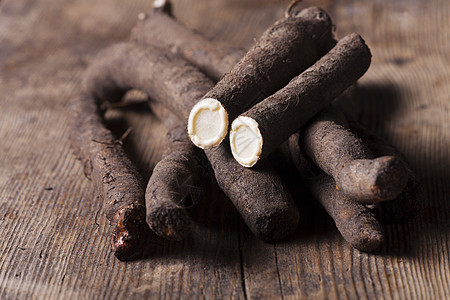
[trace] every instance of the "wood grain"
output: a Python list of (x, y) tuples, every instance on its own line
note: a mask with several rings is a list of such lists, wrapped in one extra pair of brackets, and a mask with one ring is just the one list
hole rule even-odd
[[(126, 40), (139, 12), (149, 10), (152, 1), (127, 1), (0, 0), (0, 225), (3, 230), (0, 239), (0, 299), (142, 299), (146, 298), (321, 299), (444, 299), (450, 297), (450, 186), (448, 182), (450, 174), (450, 6), (446, 0), (350, 1), (306, 1), (300, 5), (319, 5), (329, 12), (336, 24), (338, 38), (355, 30), (365, 38), (373, 53), (373, 64), (361, 81), (362, 121), (400, 149), (404, 153), (424, 184), (426, 194), (423, 213), (410, 224), (386, 226), (387, 240), (381, 250), (371, 255), (352, 249), (343, 241), (331, 220), (320, 207), (315, 207), (308, 223), (303, 225), (291, 240), (273, 245), (262, 243), (253, 237), (228, 200), (212, 183), (205, 183), (206, 193), (201, 202), (190, 210), (195, 223), (191, 236), (183, 243), (173, 243), (154, 238), (148, 242), (144, 260), (127, 263), (116, 260), (109, 247), (110, 227), (102, 214), (100, 202), (95, 198), (92, 184), (83, 175), (82, 167), (72, 154), (68, 140), (68, 107), (78, 93), (83, 70), (99, 49), (119, 41)], [(229, 0), (199, 1), (177, 0), (174, 14), (184, 23), (211, 38), (218, 39), (246, 48), (277, 18), (281, 16), (288, 1), (274, 0)], [(132, 131), (125, 141), (126, 148), (147, 179), (160, 156), (165, 129), (140, 102), (146, 99), (134, 92), (128, 96), (132, 106), (108, 112), (109, 124), (119, 136), (130, 126)]]

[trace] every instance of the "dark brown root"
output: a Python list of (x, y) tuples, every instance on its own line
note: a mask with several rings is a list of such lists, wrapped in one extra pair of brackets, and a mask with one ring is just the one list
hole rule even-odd
[(376, 210), (377, 216), (383, 223), (406, 223), (415, 218), (421, 211), (423, 203), (423, 189), (421, 184), (416, 178), (414, 174), (410, 174), (408, 177), (408, 181), (405, 188), (397, 198), (391, 201), (380, 203)]
[(275, 171), (270, 165), (268, 161), (264, 161), (261, 165), (254, 169), (250, 169), (242, 167), (235, 161), (225, 143), (212, 149), (204, 150), (214, 170), (215, 176), (219, 185), (225, 193), (231, 200), (252, 232), (260, 239), (267, 242), (275, 242), (286, 238), (292, 234), (296, 229), (299, 221), (299, 213), (286, 187)]
[(183, 59), (170, 54), (164, 53), (163, 49), (151, 46), (142, 46), (129, 43), (119, 43), (101, 51), (88, 69), (84, 82), (84, 89), (100, 100), (113, 99), (119, 101), (127, 91), (133, 88), (141, 90), (182, 120), (187, 120), (190, 110), (197, 100), (215, 84), (198, 70)]
[(170, 129), (167, 135), (165, 148), (162, 159), (155, 167), (147, 186), (146, 196), (147, 222), (152, 230), (159, 235), (170, 240), (181, 240), (189, 233), (190, 227), (190, 220), (183, 204), (187, 197), (197, 197), (198, 192), (201, 191), (200, 184), (200, 178), (201, 170), (196, 163), (200, 159), (206, 160), (206, 158), (199, 158), (204, 154), (190, 142), (184, 125), (180, 125)]
[(302, 131), (302, 139), (301, 144), (305, 152), (318, 166), (335, 179), (338, 188), (352, 199), (367, 203), (373, 203), (393, 199), (401, 193), (406, 183), (406, 170), (398, 158), (391, 156), (386, 156), (374, 159), (374, 156), (366, 144), (348, 129), (348, 125), (343, 114), (335, 107), (329, 107), (314, 118)]
[(103, 201), (103, 210), (107, 218), (114, 227), (112, 239), (112, 245), (115, 255), (122, 260), (132, 259), (140, 254), (142, 242), (148, 234), (148, 227), (145, 222), (144, 188), (141, 176), (126, 154), (120, 141), (116, 139), (103, 123), (102, 113), (99, 109), (99, 103), (95, 101), (93, 97), (86, 95), (77, 99), (72, 106), (73, 124), (71, 138), (73, 147), (77, 156), (81, 161), (84, 167), (85, 173), (92, 180), (97, 193)]
[(164, 200), (168, 202), (163, 204), (159, 203), (154, 203), (148, 206), (150, 207), (147, 211), (147, 223), (154, 232), (163, 237), (169, 240), (179, 241), (186, 237), (186, 235), (190, 232), (191, 226), (191, 221), (185, 209), (182, 205), (177, 205), (169, 200)]
[(333, 219), (339, 231), (345, 240), (353, 247), (361, 251), (372, 251), (379, 247), (383, 240), (384, 236), (381, 224), (375, 217), (372, 211), (368, 209), (365, 205), (347, 197), (344, 193), (336, 189), (336, 185), (332, 177), (325, 174), (306, 158), (300, 146), (300, 134), (296, 133), (290, 137), (288, 142), (289, 146), (289, 151), (284, 151), (285, 157), (287, 156), (297, 168), (308, 188)]
[(377, 207), (377, 215), (382, 222), (393, 223), (405, 223), (411, 220), (419, 214), (423, 204), (423, 189), (421, 184), (418, 180), (416, 174), (412, 171), (407, 162), (405, 157), (395, 148), (377, 136), (368, 129), (360, 124), (352, 121), (349, 126), (362, 138), (364, 142), (368, 144), (372, 151), (377, 155), (387, 155), (394, 156), (399, 159), (407, 171), (406, 175), (407, 181), (406, 185), (398, 197), (393, 200), (380, 203)]
[(348, 198), (342, 193), (335, 188), (335, 181), (329, 176), (323, 175), (316, 178), (311, 178), (306, 181), (312, 193), (319, 201), (331, 217), (334, 219), (336, 226), (343, 237), (351, 246), (361, 251), (368, 252), (372, 251), (379, 247), (383, 241), (384, 237), (381, 225), (372, 212), (362, 204)]

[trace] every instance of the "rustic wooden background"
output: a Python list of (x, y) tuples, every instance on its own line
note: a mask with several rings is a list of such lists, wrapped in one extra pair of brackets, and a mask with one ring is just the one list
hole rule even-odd
[[(402, 150), (423, 182), (426, 196), (422, 215), (410, 224), (387, 226), (387, 243), (374, 255), (351, 249), (339, 235), (331, 220), (320, 210), (312, 223), (300, 229), (291, 241), (274, 245), (262, 243), (252, 236), (226, 198), (212, 187), (207, 200), (191, 210), (195, 223), (193, 235), (182, 243), (171, 243), (156, 239), (148, 242), (145, 259), (128, 263), (119, 262), (110, 251), (110, 228), (94, 195), (92, 184), (84, 177), (81, 164), (72, 157), (68, 137), (68, 106), (78, 92), (82, 72), (98, 50), (119, 41), (126, 40), (139, 12), (150, 10), (151, 0), (38, 0), (0, 0), (0, 229), (0, 299), (14, 299), (185, 298), (325, 298), (348, 298), (441, 299), (450, 297), (450, 100), (450, 5), (447, 0), (303, 1), (302, 6), (316, 5), (328, 10), (336, 25), (338, 38), (353, 31), (361, 34), (372, 49), (373, 61), (371, 68), (361, 81), (363, 109), (362, 121)], [(288, 1), (274, 0), (175, 0), (175, 16), (184, 23), (213, 39), (220, 39), (247, 49), (267, 26), (283, 14)], [(120, 128), (133, 127), (132, 133), (125, 142), (128, 150), (147, 178), (159, 157), (165, 128), (148, 112), (129, 110), (123, 119), (113, 117)]]

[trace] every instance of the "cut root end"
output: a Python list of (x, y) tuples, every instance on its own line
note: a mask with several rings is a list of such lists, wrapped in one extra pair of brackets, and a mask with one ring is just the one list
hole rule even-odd
[(396, 157), (386, 156), (377, 159), (380, 166), (379, 168), (380, 170), (375, 182), (375, 187), (378, 193), (376, 198), (390, 200), (397, 198), (403, 190), (407, 182), (408, 177), (407, 175), (407, 171), (400, 159)]
[(146, 240), (149, 235), (149, 229), (143, 217), (144, 210), (139, 207), (137, 208), (126, 208), (118, 212), (116, 219), (117, 223), (113, 231), (111, 245), (112, 243), (112, 248), (116, 257), (122, 261), (126, 261), (138, 259), (141, 257), (143, 249), (142, 245)]
[(147, 223), (153, 231), (160, 236), (168, 240), (176, 241), (180, 241), (186, 237), (190, 231), (191, 226), (191, 222), (184, 208), (172, 204), (166, 206), (162, 206), (147, 212)]
[(226, 136), (228, 129), (228, 114), (222, 105), (218, 100), (211, 98), (200, 100), (191, 110), (188, 121), (188, 133), (191, 140), (195, 145), (203, 149), (207, 149), (220, 144)]
[(263, 143), (263, 139), (259, 129), (258, 123), (252, 118), (242, 116), (233, 121), (230, 132), (230, 145), (233, 156), (240, 164), (246, 167), (251, 167), (255, 165), (261, 156)]
[(398, 158), (391, 156), (385, 156), (371, 160), (363, 159), (354, 161), (341, 170), (338, 185), (340, 189), (349, 196), (364, 203), (377, 203), (383, 201), (395, 199), (401, 193), (407, 182), (407, 171), (403, 164)]

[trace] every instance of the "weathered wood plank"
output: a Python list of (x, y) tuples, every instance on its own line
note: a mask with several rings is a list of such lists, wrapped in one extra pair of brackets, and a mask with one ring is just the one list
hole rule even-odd
[[(82, 167), (72, 156), (68, 140), (68, 105), (78, 92), (81, 73), (97, 51), (105, 46), (126, 39), (138, 13), (149, 9), (151, 1), (133, 1), (125, 4), (121, 1), (52, 1), (0, 0), (0, 105), (0, 224), (3, 230), (0, 240), (0, 299), (119, 298), (308, 298), (349, 298), (436, 299), (450, 297), (449, 229), (450, 125), (450, 69), (449, 52), (450, 5), (445, 1), (319, 1), (300, 5), (319, 5), (329, 11), (336, 23), (338, 37), (355, 30), (366, 39), (374, 54), (372, 67), (361, 82), (361, 100), (364, 104), (362, 121), (403, 151), (424, 184), (427, 201), (422, 215), (411, 224), (387, 226), (387, 242), (378, 253), (366, 254), (352, 249), (344, 242), (328, 217), (320, 209), (315, 211), (307, 233), (300, 230), (292, 240), (274, 245), (264, 244), (252, 236), (227, 199), (213, 186), (207, 185), (207, 198), (191, 210), (195, 223), (192, 235), (182, 243), (171, 243), (156, 239), (148, 242), (145, 260), (123, 264), (114, 258), (109, 248), (110, 228), (102, 214), (100, 203), (94, 196), (92, 185), (83, 175)], [(175, 13), (182, 22), (212, 38), (221, 39), (247, 49), (264, 29), (283, 13), (287, 1), (267, 0), (198, 1), (178, 0), (175, 4)], [(134, 129), (124, 144), (147, 179), (160, 154), (165, 129), (149, 112), (139, 108), (110, 113), (109, 118), (119, 136), (128, 126)]]

